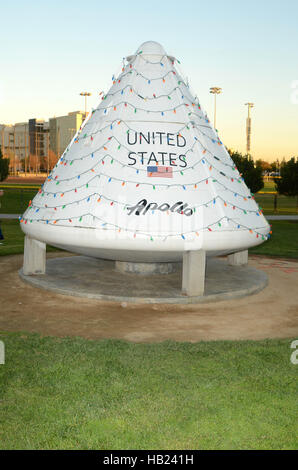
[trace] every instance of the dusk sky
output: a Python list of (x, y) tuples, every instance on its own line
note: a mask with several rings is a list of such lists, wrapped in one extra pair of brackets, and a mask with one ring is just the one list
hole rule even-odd
[(219, 86), (224, 90), (218, 98), (217, 127), (225, 146), (245, 152), (246, 139), (245, 132), (247, 109), (244, 105), (247, 101), (255, 102), (255, 107), (252, 111), (252, 154), (254, 158), (263, 158), (269, 161), (298, 155), (298, 60), (297, 56), (298, 38), (298, 0), (204, 1), (121, 1), (105, 2), (101, 1), (53, 0), (47, 4), (34, 0), (24, 1), (16, 0), (1, 4), (0, 124), (22, 122), (34, 117), (46, 119), (84, 108), (81, 91), (90, 91), (89, 107), (97, 107), (99, 100), (98, 91), (110, 89), (112, 74), (120, 72), (122, 58), (134, 52), (143, 41), (152, 40), (160, 42), (168, 53), (173, 55), (181, 61), (181, 68), (208, 115), (213, 121), (213, 95), (208, 94), (210, 86)]

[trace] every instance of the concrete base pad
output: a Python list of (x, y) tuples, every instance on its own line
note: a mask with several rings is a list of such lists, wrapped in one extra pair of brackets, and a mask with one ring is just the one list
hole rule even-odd
[(47, 260), (46, 274), (30, 276), (24, 275), (22, 269), (19, 272), (22, 279), (34, 286), (62, 294), (82, 297), (124, 302), (145, 303), (178, 303), (182, 304), (212, 302), (241, 297), (259, 292), (268, 284), (268, 277), (264, 272), (249, 266), (230, 266), (225, 259), (211, 258), (207, 259), (205, 290), (204, 296), (188, 297), (182, 294), (181, 290), (182, 278), (182, 270), (169, 274), (141, 276), (137, 274), (116, 272), (114, 261), (96, 259), (83, 256), (72, 256), (63, 258), (55, 258)]

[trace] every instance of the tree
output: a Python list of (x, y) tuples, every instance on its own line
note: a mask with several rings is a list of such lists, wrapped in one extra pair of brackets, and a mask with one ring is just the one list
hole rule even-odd
[(271, 169), (271, 165), (270, 163), (265, 161), (261, 159), (260, 159), (256, 161), (256, 166), (261, 166), (263, 172), (270, 171)]
[(40, 169), (40, 158), (38, 155), (34, 154), (30, 154), (29, 157), (29, 171), (32, 173), (38, 173)]
[(0, 181), (4, 181), (7, 177), (9, 172), (9, 159), (7, 158), (3, 158), (1, 146), (0, 148)]
[(18, 156), (11, 150), (9, 149), (6, 154), (6, 157), (9, 161), (9, 170), (10, 174), (16, 174), (19, 167), (19, 165), (20, 161)]
[(277, 160), (271, 163), (271, 171), (274, 172), (279, 172), (280, 167), (280, 163), (278, 159)]
[(262, 174), (263, 170), (261, 165), (255, 165), (254, 160), (248, 155), (243, 155), (239, 152), (231, 150), (228, 151), (237, 168), (242, 175), (246, 184), (252, 193), (256, 193), (264, 187), (263, 177)]
[(49, 167), (51, 171), (56, 164), (58, 159), (58, 158), (56, 154), (51, 150), (49, 150)]
[(275, 178), (276, 191), (280, 194), (288, 196), (297, 196), (297, 208), (298, 206), (298, 158), (293, 157), (287, 162), (282, 162), (280, 170), (280, 178)]

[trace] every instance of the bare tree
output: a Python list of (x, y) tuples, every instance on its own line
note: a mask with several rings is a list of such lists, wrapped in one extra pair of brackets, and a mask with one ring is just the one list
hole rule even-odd
[(51, 150), (49, 150), (49, 168), (51, 171), (56, 164), (58, 159), (58, 156)]

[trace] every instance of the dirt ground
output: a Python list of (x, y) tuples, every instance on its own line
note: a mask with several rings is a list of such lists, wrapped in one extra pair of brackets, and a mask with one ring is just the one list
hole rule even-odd
[[(293, 260), (277, 259), (251, 256), (249, 262), (252, 266), (264, 270), (269, 276), (269, 286), (258, 294), (239, 299), (208, 304), (186, 305), (153, 304), (147, 305), (111, 302), (60, 295), (33, 287), (23, 282), (18, 275), (18, 270), (22, 264), (22, 255), (0, 257), (0, 331), (19, 331), (36, 332), (43, 335), (66, 336), (79, 336), (90, 339), (117, 338), (135, 342), (154, 342), (169, 339), (180, 341), (260, 339), (267, 338), (298, 337), (298, 262)], [(49, 257), (65, 256), (65, 254), (49, 253)]]

